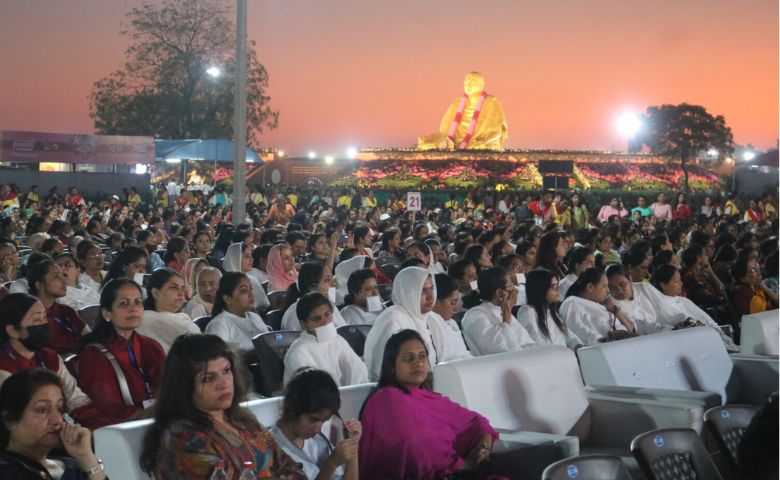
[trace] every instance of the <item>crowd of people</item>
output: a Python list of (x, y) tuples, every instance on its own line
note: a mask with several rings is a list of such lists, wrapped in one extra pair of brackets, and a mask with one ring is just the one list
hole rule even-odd
[[(710, 196), (691, 206), (682, 192), (671, 205), (662, 192), (651, 203), (641, 195), (632, 206), (615, 197), (602, 205), (589, 193), (545, 191), (528, 198), (511, 193), (483, 199), (475, 191), (409, 212), (399, 194), (382, 203), (371, 192), (249, 192), (244, 222), (234, 221), (228, 197), (221, 189), (195, 195), (186, 190), (161, 188), (149, 204), (133, 188), (100, 202), (88, 201), (72, 187), (63, 199), (51, 191), (47, 198), (6, 185), (0, 191), (3, 208), (0, 228), (0, 478), (104, 478), (103, 466), (90, 450), (90, 429), (148, 416), (156, 419), (143, 444), (140, 465), (159, 478), (209, 478), (219, 467), (232, 479), (245, 470), (288, 478), (377, 478), (378, 471), (396, 478), (442, 478), (485, 461), (497, 434), (484, 418), (431, 391), (430, 370), (439, 362), (551, 345), (572, 348), (703, 325), (717, 330), (728, 350), (737, 351), (741, 316), (778, 308), (778, 209), (772, 196), (744, 199), (731, 195), (722, 204)], [(281, 329), (301, 332), (284, 357), (285, 406), (277, 424), (264, 426), (238, 404), (245, 398), (244, 363), (254, 350), (253, 337), (273, 330), (272, 313), (281, 318)], [(339, 415), (339, 387), (377, 381), (377, 389), (365, 403), (360, 420), (344, 420), (344, 437), (335, 442), (318, 433), (324, 422)], [(337, 329), (350, 325), (370, 326), (362, 355), (357, 354)], [(47, 458), (61, 441), (70, 458)], [(414, 437), (404, 434), (411, 427), (422, 433)]]

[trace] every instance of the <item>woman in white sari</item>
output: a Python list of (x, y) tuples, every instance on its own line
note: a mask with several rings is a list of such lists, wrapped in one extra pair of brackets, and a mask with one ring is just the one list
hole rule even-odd
[(568, 329), (580, 338), (584, 345), (592, 345), (607, 337), (610, 331), (619, 330), (624, 330), (632, 334), (636, 332), (636, 327), (618, 305), (613, 302), (609, 295), (607, 278), (604, 272), (595, 268), (589, 268), (583, 272), (569, 289), (567, 297), (561, 305), (560, 314)]
[(357, 325), (362, 324), (373, 325), (379, 315), (385, 308), (378, 291), (376, 275), (369, 269), (361, 269), (351, 273), (348, 282), (348, 293), (345, 298), (345, 306), (341, 309), (340, 313), (346, 323), (352, 325)]
[(362, 255), (358, 255), (341, 262), (335, 267), (336, 295), (336, 304), (340, 305), (344, 303), (344, 299), (348, 294), (348, 281), (352, 272), (365, 268), (366, 261), (369, 257)]
[(566, 262), (569, 273), (560, 281), (559, 285), (560, 297), (565, 298), (569, 288), (577, 279), (579, 275), (587, 269), (595, 267), (595, 258), (592, 251), (586, 247), (579, 246), (574, 248), (569, 251), (566, 257)]
[[(235, 272), (247, 274), (251, 269), (253, 261), (251, 249), (244, 243), (232, 243), (229, 247), (222, 263), (225, 272)], [(251, 284), (254, 301), (254, 309), (259, 310), (269, 307), (270, 303), (260, 282), (254, 276), (246, 275)]]
[(436, 300), (436, 289), (433, 277), (427, 269), (416, 267), (407, 267), (399, 272), (393, 282), (392, 299), (393, 305), (381, 313), (374, 324), (366, 339), (364, 354), (364, 359), (368, 369), (369, 381), (378, 381), (386, 343), (392, 334), (400, 330), (409, 329), (417, 331), (423, 339), (427, 349), (429, 362), (433, 367), (437, 362), (436, 351), (433, 346), (431, 335), (426, 322), (427, 315), (432, 309)]

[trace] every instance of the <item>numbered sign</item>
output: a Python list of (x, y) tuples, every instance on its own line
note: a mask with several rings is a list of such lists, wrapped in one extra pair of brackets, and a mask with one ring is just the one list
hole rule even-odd
[(407, 192), (407, 211), (421, 211), (421, 192)]

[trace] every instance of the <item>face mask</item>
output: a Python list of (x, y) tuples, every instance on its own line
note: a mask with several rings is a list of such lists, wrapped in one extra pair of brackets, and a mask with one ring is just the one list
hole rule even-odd
[(516, 273), (515, 275), (516, 275), (517, 282), (519, 285), (525, 283), (525, 275), (521, 273)]
[(382, 310), (383, 308), (382, 300), (380, 296), (371, 296), (367, 298), (367, 307), (369, 312), (377, 312)]
[(326, 325), (314, 329), (314, 334), (317, 339), (317, 343), (324, 343), (333, 339), (337, 337), (338, 335), (335, 325), (331, 322)]
[(25, 327), (29, 336), (24, 339), (18, 339), (28, 350), (35, 351), (47, 346), (50, 340), (50, 328), (48, 323), (39, 325)]
[(139, 286), (143, 286), (144, 282), (144, 274), (140, 272), (136, 272), (138, 273), (135, 273), (133, 279)]
[(328, 290), (327, 295), (330, 302), (335, 304), (336, 302), (336, 288), (331, 286)]
[(477, 281), (473, 281), (469, 283), (472, 290), (478, 290), (478, 283)]

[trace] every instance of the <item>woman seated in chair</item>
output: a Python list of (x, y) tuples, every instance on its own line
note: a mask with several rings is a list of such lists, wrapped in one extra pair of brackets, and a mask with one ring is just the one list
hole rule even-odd
[(285, 300), (285, 312), (282, 318), (281, 330), (301, 331), (301, 327), (296, 308), (298, 299), (310, 292), (319, 292), (327, 297), (333, 308), (333, 321), (336, 328), (347, 325), (336, 307), (336, 289), (334, 280), (330, 272), (321, 262), (308, 262), (301, 265), (299, 278), (288, 288)]
[(368, 369), (369, 379), (374, 382), (379, 378), (384, 347), (389, 337), (395, 332), (402, 329), (409, 329), (416, 330), (424, 340), (429, 353), (428, 359), (434, 366), (437, 362), (436, 354), (426, 320), (427, 314), (432, 310), (436, 300), (436, 290), (433, 276), (426, 268), (410, 267), (400, 270), (393, 284), (392, 297), (393, 305), (382, 312), (378, 317), (367, 336), (364, 351), (364, 359)]
[[(483, 416), (464, 408), (445, 397), (429, 390), (429, 369), (428, 350), (421, 336), (415, 330), (403, 330), (393, 334), (388, 340), (384, 350), (377, 390), (368, 398), (361, 413), (363, 432), (360, 438), (359, 460), (362, 479), (395, 478), (434, 479), (443, 478), (463, 470), (476, 470), (479, 464), (488, 459), (494, 441), (498, 439), (498, 434)], [(472, 475), (463, 478), (478, 478), (475, 471)]]
[(426, 322), (432, 338), (432, 342), (435, 348), (440, 362), (473, 357), (466, 346), (460, 327), (453, 318), (459, 307), (461, 295), (453, 278), (444, 273), (434, 275), (437, 297), (432, 310), (426, 317)]
[(176, 271), (166, 268), (154, 270), (149, 278), (147, 286), (147, 297), (144, 303), (145, 309), (142, 322), (138, 328), (137, 332), (155, 340), (162, 346), (163, 350), (167, 352), (173, 342), (178, 336), (188, 333), (200, 333), (200, 329), (185, 312), (180, 312), (184, 299), (184, 285), (182, 277)]
[(127, 278), (119, 278), (104, 285), (101, 295), (100, 311), (93, 331), (82, 339), (82, 349), (79, 356), (78, 383), (81, 388), (105, 414), (109, 423), (119, 423), (141, 415), (144, 410), (152, 405), (160, 384), (162, 368), (165, 358), (164, 350), (156, 341), (134, 331), (141, 325), (143, 314), (143, 302), (140, 288), (134, 281)]
[[(0, 480), (36, 480), (57, 478), (63, 480), (100, 480), (106, 478), (102, 461), (93, 454), (89, 429), (65, 421), (64, 414), (66, 399), (60, 377), (47, 369), (31, 368), (16, 373), (3, 382), (0, 392)], [(70, 457), (63, 459), (53, 459), (47, 458), (51, 451), (62, 446)]]
[[(349, 277), (352, 273), (361, 269), (370, 269), (372, 261), (368, 256), (362, 255), (356, 255), (346, 259), (339, 261), (334, 270), (334, 277), (336, 289), (336, 299), (335, 303), (343, 306), (345, 297), (348, 295), (348, 283)], [(348, 251), (345, 248), (344, 252)]]
[(559, 315), (561, 297), (558, 280), (551, 272), (545, 269), (540, 269), (529, 272), (526, 276), (526, 289), (530, 302), (519, 309), (517, 313), (517, 320), (526, 330), (537, 345), (553, 345), (564, 346), (575, 349), (582, 345), (582, 341), (568, 329)]
[(269, 327), (263, 322), (259, 315), (253, 311), (254, 303), (252, 286), (248, 277), (244, 273), (227, 272), (220, 280), (212, 313), (213, 317), (206, 328), (206, 333), (210, 333), (218, 336), (232, 348), (236, 348), (243, 353), (254, 350), (252, 339), (256, 335), (270, 331)]
[(223, 260), (223, 268), (225, 272), (234, 272), (246, 274), (246, 278), (250, 281), (253, 295), (253, 308), (258, 311), (270, 306), (270, 302), (260, 282), (253, 276), (247, 274), (252, 268), (252, 249), (242, 242), (240, 243), (234, 243), (230, 245)]
[(269, 252), (268, 257), (267, 271), (269, 278), (268, 291), (286, 291), (298, 278), (298, 271), (296, 270), (295, 263), (291, 248), (288, 244), (279, 244), (273, 246)]
[(595, 257), (592, 251), (586, 247), (574, 247), (567, 253), (566, 262), (568, 273), (564, 278), (560, 280), (559, 287), (559, 296), (564, 299), (568, 290), (582, 272), (589, 268), (595, 267)]
[(380, 313), (385, 309), (378, 288), (376, 276), (372, 270), (368, 269), (361, 269), (352, 272), (349, 277), (347, 284), (348, 293), (344, 299), (345, 306), (341, 309), (340, 314), (346, 323), (352, 325), (364, 324), (373, 325)]
[(329, 373), (339, 386), (346, 386), (368, 382), (366, 366), (353, 350), (347, 341), (338, 334), (333, 319), (334, 307), (325, 296), (320, 293), (313, 292), (305, 295), (296, 303), (297, 316), (301, 319), (302, 334), (294, 341), (285, 355), (284, 364), (284, 380), (286, 384), (297, 370), (303, 367), (319, 368)]
[[(609, 296), (608, 280), (603, 270), (589, 268), (582, 273), (570, 288), (565, 299), (561, 305), (560, 314), (568, 329), (581, 339), (584, 345), (592, 345), (601, 341), (626, 335), (635, 335), (636, 327), (626, 314)], [(624, 330), (628, 333), (611, 333)]]
[(55, 260), (62, 270), (66, 285), (66, 295), (55, 300), (56, 302), (67, 306), (77, 311), (86, 306), (99, 304), (99, 292), (89, 287), (84, 287), (79, 284), (80, 267), (73, 253), (65, 252), (56, 255)]
[(182, 277), (185, 283), (185, 301), (189, 301), (196, 293), (196, 281), (198, 273), (203, 269), (209, 266), (208, 262), (204, 259), (199, 257), (194, 257), (189, 259), (188, 259), (184, 266)]
[(197, 334), (179, 337), (172, 346), (163, 372), (163, 383), (154, 412), (154, 423), (149, 426), (143, 440), (140, 463), (143, 470), (159, 479), (209, 479), (220, 461), (223, 465), (228, 478), (233, 479), (240, 477), (246, 463), (250, 461), (254, 479), (270, 477), (296, 479), (306, 479), (299, 466), (282, 451), (269, 433), (257, 421), (252, 413), (239, 405), (244, 399), (244, 392), (233, 353), (221, 339), (212, 335)]
[(36, 298), (24, 293), (14, 293), (0, 300), (0, 309), (4, 314), (0, 319), (0, 385), (11, 375), (21, 371), (38, 367), (46, 368), (59, 376), (65, 396), (68, 412), (80, 422), (90, 428), (98, 428), (107, 424), (102, 418), (102, 414), (77, 385), (77, 381), (71, 374), (58, 354), (47, 347), (50, 333), (50, 327), (46, 320), (44, 307)]
[(216, 267), (205, 267), (199, 271), (194, 281), (193, 296), (187, 303), (184, 308), (184, 312), (188, 314), (190, 318), (194, 320), (200, 317), (212, 315), (213, 307), (216, 298), (216, 294), (222, 274)]
[(341, 402), (340, 393), (336, 384), (326, 371), (312, 369), (305, 369), (296, 373), (286, 387), (281, 416), (278, 422), (268, 429), (280, 447), (295, 461), (301, 465), (308, 479), (358, 480), (358, 445), (362, 430), (360, 422), (356, 420), (347, 420), (343, 422), (348, 438), (335, 441), (344, 434), (332, 424), (329, 432), (322, 432), (323, 423), (335, 417), (341, 420), (339, 410)]
[[(148, 257), (147, 253), (141, 248), (133, 246), (129, 246), (121, 250), (111, 265), (105, 278), (103, 285), (114, 279), (125, 277), (132, 279), (141, 287), (144, 282), (144, 275), (147, 269)], [(145, 299), (146, 292), (143, 293)]]
[(778, 307), (778, 296), (767, 286), (762, 281), (761, 269), (757, 261), (746, 256), (744, 257), (739, 257), (734, 265), (730, 270), (735, 280), (732, 298), (735, 309), (740, 318), (744, 315), (763, 312)]

